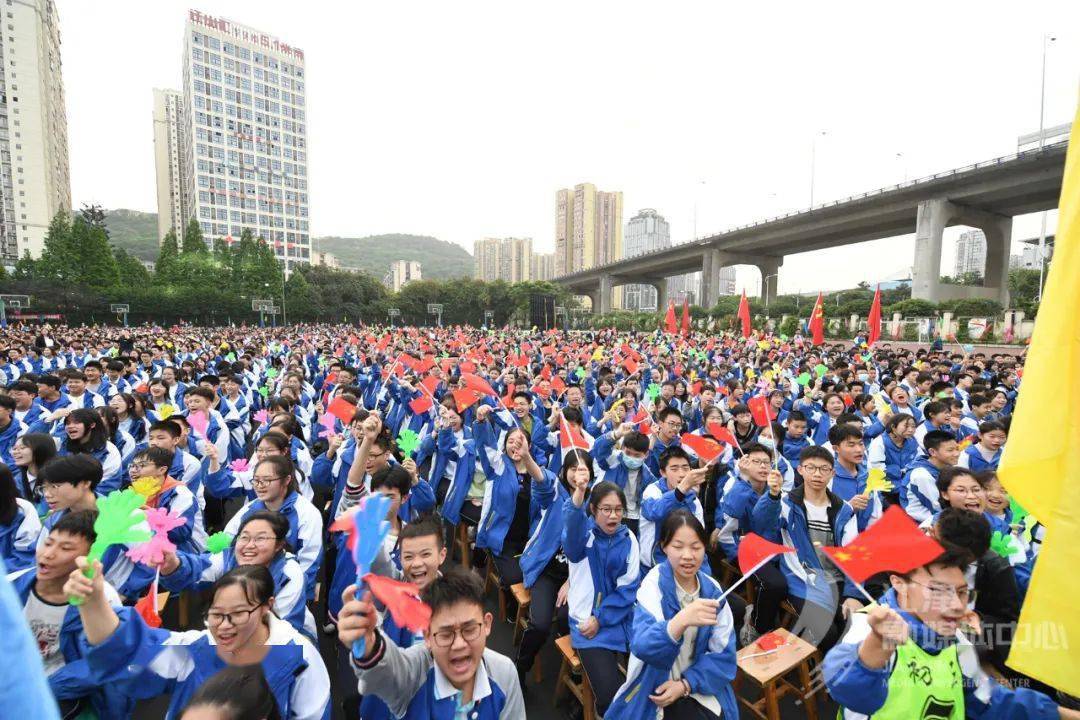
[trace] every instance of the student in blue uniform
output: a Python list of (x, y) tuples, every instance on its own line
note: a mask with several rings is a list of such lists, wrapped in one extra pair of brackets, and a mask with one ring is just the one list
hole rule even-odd
[(122, 480), (122, 459), (118, 450), (108, 438), (106, 425), (97, 412), (91, 409), (77, 409), (70, 412), (65, 419), (63, 425), (64, 436), (58, 451), (60, 455), (85, 454), (96, 458), (102, 466), (102, 479), (95, 490), (99, 496), (104, 496), (113, 490), (118, 489)]
[[(600, 435), (596, 440), (590, 452), (601, 472), (600, 480), (613, 483), (624, 492), (626, 503), (622, 522), (637, 536), (644, 489), (656, 481), (656, 477), (645, 463), (649, 449), (649, 437), (636, 430), (632, 423), (623, 423), (614, 430)], [(621, 447), (616, 447), (621, 440)]]
[(370, 592), (359, 600), (354, 598), (356, 587), (349, 587), (343, 595), (344, 604), (339, 619), (338, 638), (349, 649), (357, 639), (364, 638), (366, 653), (360, 661), (352, 660), (362, 693), (373, 693), (385, 702), (394, 716), (406, 720), (516, 720), (527, 717), (515, 666), (509, 658), (486, 647), (493, 618), (485, 609), (483, 582), (473, 573), (455, 566), (432, 582), (420, 596), (431, 609), (430, 623), (423, 642), (403, 649), (389, 639), (380, 628)]
[(657, 541), (657, 531), (662, 525), (665, 518), (675, 509), (685, 508), (697, 517), (700, 523), (704, 521), (703, 508), (698, 492), (706, 480), (708, 468), (691, 469), (689, 456), (681, 446), (670, 448), (662, 454), (659, 461), (661, 478), (647, 487), (642, 497), (642, 516), (639, 528), (640, 559), (643, 573), (664, 559), (663, 553)]
[(168, 717), (175, 717), (205, 681), (228, 665), (261, 665), (284, 719), (321, 720), (330, 718), (328, 673), (317, 650), (306, 637), (274, 613), (274, 583), (270, 570), (260, 565), (237, 566), (225, 574), (212, 586), (205, 630), (178, 632), (150, 628), (131, 608), (115, 610), (105, 601), (99, 563), (95, 563), (94, 579), (87, 579), (82, 571), (88, 567), (85, 556), (76, 560), (79, 569), (69, 575), (63, 592), (83, 600), (78, 608), (89, 647), (85, 660), (94, 681), (136, 700), (170, 694)]
[(666, 720), (738, 718), (739, 710), (731, 684), (736, 674), (736, 642), (733, 618), (719, 585), (702, 567), (707, 543), (704, 527), (690, 512), (680, 509), (668, 514), (661, 528), (660, 543), (666, 558), (646, 575), (637, 592), (627, 676), (605, 716), (606, 720), (651, 720), (662, 717)]
[(957, 464), (976, 472), (989, 470), (996, 471), (1000, 462), (1003, 448), (1007, 439), (1007, 432), (1004, 424), (997, 421), (986, 421), (978, 427), (977, 442), (972, 443), (960, 453)]
[(585, 484), (579, 484), (562, 506), (564, 519), (563, 548), (570, 566), (568, 602), (572, 643), (592, 686), (597, 718), (603, 716), (625, 678), (619, 668), (619, 655), (628, 651), (632, 627), (633, 610), (640, 577), (639, 549), (636, 537), (621, 521), (626, 505), (624, 490), (610, 481), (601, 481), (590, 491)]
[(895, 502), (905, 468), (915, 460), (918, 450), (918, 444), (913, 437), (916, 426), (915, 419), (905, 413), (898, 413), (889, 416), (885, 423), (885, 431), (871, 441), (867, 450), (868, 469), (883, 469), (886, 477), (896, 489), (892, 494), (891, 502)]
[(26, 567), (32, 564), (36, 544), (41, 531), (41, 525), (36, 506), (20, 496), (14, 477), (6, 465), (0, 464), (0, 558), (8, 568)]
[(959, 455), (959, 449), (954, 436), (947, 431), (936, 430), (927, 433), (923, 440), (923, 445), (927, 453), (927, 457), (917, 459), (905, 472), (900, 489), (900, 500), (907, 514), (920, 525), (941, 510), (937, 485), (937, 478), (943, 469), (955, 465)]

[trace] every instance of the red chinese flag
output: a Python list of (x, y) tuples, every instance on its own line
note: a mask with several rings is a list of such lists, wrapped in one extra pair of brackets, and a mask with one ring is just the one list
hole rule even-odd
[(738, 447), (737, 440), (731, 431), (726, 427), (716, 422), (707, 424), (707, 432), (714, 438), (733, 447)]
[(550, 387), (544, 388), (542, 385), (538, 384), (532, 388), (532, 392), (540, 396), (546, 398), (550, 396), (551, 392)]
[(759, 395), (750, 399), (747, 404), (751, 412), (755, 424), (759, 427), (764, 427), (770, 424), (775, 417), (771, 407), (769, 405), (769, 398), (765, 395)]
[(440, 382), (439, 378), (432, 375), (428, 375), (422, 380), (420, 384), (423, 389), (427, 391), (428, 395), (433, 396)]
[(690, 315), (689, 311), (688, 300), (684, 297), (680, 327), (680, 333), (685, 336), (690, 335)]
[(327, 412), (332, 415), (341, 420), (343, 424), (347, 425), (351, 423), (357, 409), (358, 408), (340, 396), (333, 400), (327, 408)]
[(770, 542), (753, 533), (746, 533), (740, 540), (737, 557), (741, 573), (745, 575), (752, 573), (762, 562), (782, 553), (797, 552), (794, 548)]
[(435, 365), (434, 357), (427, 355), (422, 360), (415, 362), (412, 369), (419, 374), (425, 373), (432, 369)]
[(809, 324), (812, 336), (812, 343), (815, 345), (820, 345), (824, 343), (824, 330), (823, 297), (819, 291), (819, 295), (813, 309)]
[(741, 330), (743, 338), (749, 338), (751, 335), (751, 318), (749, 305), (745, 290), (744, 289), (738, 310), (738, 317), (741, 322)]
[(467, 388), (474, 390), (483, 395), (497, 396), (497, 394), (488, 381), (481, 377), (470, 373), (462, 372), (461, 377)]
[(643, 359), (641, 355), (627, 344), (625, 342), (620, 348), (623, 355), (630, 357), (636, 361), (640, 361)]
[(623, 362), (623, 366), (629, 376), (637, 373), (639, 368), (638, 362), (633, 359), (628, 357)]
[(703, 385), (702, 381), (695, 381), (691, 386), (690, 391), (692, 396), (696, 396), (700, 395)]
[(555, 393), (560, 395), (564, 392), (566, 388), (566, 384), (564, 380), (559, 376), (557, 375), (552, 378), (550, 382), (551, 386)]
[(453, 389), (453, 396), (459, 413), (466, 409), (480, 400), (482, 395), (471, 389), (467, 388), (463, 389)]
[(470, 361), (466, 360), (466, 361), (461, 362), (459, 367), (462, 374), (471, 373), (475, 373), (476, 367), (474, 363)]
[(924, 534), (910, 517), (898, 506), (890, 506), (879, 520), (845, 546), (839, 547), (822, 547), (823, 551), (855, 582), (862, 583), (872, 576), (885, 571), (891, 571), (902, 574), (928, 564), (941, 555), (944, 550), (935, 540)]
[(503, 405), (507, 407), (511, 406), (516, 389), (516, 385), (512, 384), (508, 384), (506, 394), (502, 399)]
[(880, 339), (881, 331), (881, 307), (880, 284), (876, 289), (871, 308), (868, 317), (868, 327), (867, 346), (871, 347)]
[(690, 449), (702, 460), (707, 463), (711, 463), (719, 457), (723, 452), (723, 445), (715, 440), (702, 436), (690, 433), (686, 433), (681, 436), (680, 441), (683, 446)]
[(431, 397), (421, 396), (409, 402), (409, 407), (412, 413), (416, 415), (424, 414), (433, 407), (434, 403)]
[(415, 371), (416, 359), (406, 353), (401, 353), (396, 360), (396, 364), (403, 367), (408, 368)]
[(579, 448), (588, 452), (589, 448), (588, 441), (584, 438), (579, 429), (574, 426), (569, 424), (565, 419), (560, 418), (560, 445), (563, 453), (573, 448)]
[(387, 577), (368, 573), (363, 578), (372, 595), (382, 603), (390, 612), (396, 625), (416, 633), (427, 629), (432, 613), (431, 608), (419, 599), (420, 590), (416, 585), (397, 581)]
[(552, 377), (551, 367), (545, 362), (541, 371), (541, 378), (550, 381)]
[(674, 301), (670, 301), (665, 317), (664, 325), (665, 333), (674, 334), (678, 331), (675, 312)]

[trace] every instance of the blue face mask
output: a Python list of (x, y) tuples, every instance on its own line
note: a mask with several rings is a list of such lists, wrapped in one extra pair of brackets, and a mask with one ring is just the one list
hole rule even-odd
[(629, 456), (624, 453), (622, 456), (622, 462), (627, 469), (632, 470), (640, 469), (644, 463), (645, 458), (637, 458)]

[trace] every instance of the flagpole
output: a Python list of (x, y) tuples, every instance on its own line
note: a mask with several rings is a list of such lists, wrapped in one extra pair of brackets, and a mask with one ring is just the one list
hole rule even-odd
[(759, 569), (776, 557), (776, 555), (769, 555), (760, 561), (747, 572), (742, 574), (742, 576), (729, 588), (722, 593), (719, 599), (722, 600), (743, 583)]

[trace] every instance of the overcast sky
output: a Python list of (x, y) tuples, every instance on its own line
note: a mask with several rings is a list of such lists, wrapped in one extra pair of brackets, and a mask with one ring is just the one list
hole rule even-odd
[[(624, 221), (641, 208), (654, 207), (669, 220), (676, 243), (693, 236), (695, 215), (699, 236), (809, 204), (811, 141), (818, 131), (815, 198), (821, 202), (1016, 151), (1016, 136), (1038, 130), (1043, 33), (1058, 34), (1047, 55), (1046, 127), (1071, 121), (1076, 108), (1080, 62), (1080, 2), (943, 2), (869, 3), (762, 3), (533, 0), (529, 2), (365, 2), (206, 0), (197, 5), (169, 0), (99, 2), (59, 0), (73, 201), (156, 212), (152, 123), (152, 87), (180, 87), (183, 28), (189, 6), (254, 27), (306, 51), (311, 235), (427, 234), (463, 245), (485, 236), (531, 236), (539, 250), (553, 250), (555, 190), (586, 181), (624, 193)], [(912, 262), (913, 235), (786, 258), (779, 284), (783, 292), (841, 288), (903, 275)], [(1039, 234), (1037, 215), (1014, 222), (1014, 240)], [(739, 281), (753, 291), (759, 282), (757, 270), (740, 270)], [(952, 270), (953, 242), (946, 242), (942, 272)]]

